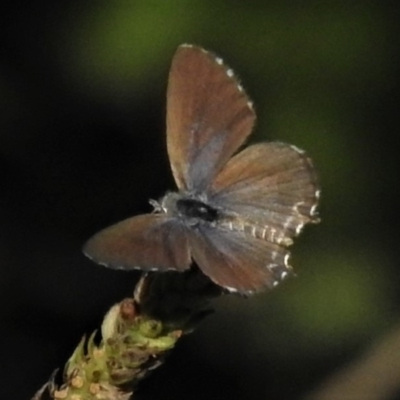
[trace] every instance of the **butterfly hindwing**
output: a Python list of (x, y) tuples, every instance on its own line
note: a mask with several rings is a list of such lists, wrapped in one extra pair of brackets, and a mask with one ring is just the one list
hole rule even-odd
[(319, 221), (315, 212), (318, 201), (319, 191), (316, 174), (309, 158), (301, 150), (290, 145), (278, 142), (255, 144), (246, 148), (231, 159), (212, 184), (211, 200), (213, 204), (227, 209), (249, 224), (253, 224), (261, 230), (266, 229), (264, 235), (265, 239), (290, 244), (292, 238), (298, 234), (306, 223)]
[(214, 283), (231, 291), (246, 294), (273, 287), (290, 272), (291, 268), (288, 263), (289, 253), (286, 249), (278, 245), (253, 236), (247, 232), (237, 230), (233, 231), (221, 226), (203, 226), (189, 234), (193, 258), (203, 273), (209, 277)]

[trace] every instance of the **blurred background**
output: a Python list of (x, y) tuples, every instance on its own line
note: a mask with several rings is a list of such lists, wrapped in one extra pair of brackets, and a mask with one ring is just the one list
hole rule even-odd
[(284, 140), (308, 151), (319, 172), (322, 189), (321, 225), (307, 227), (293, 248), (292, 262), (297, 275), (274, 290), (246, 299), (229, 295), (215, 302), (216, 313), (205, 320), (195, 333), (185, 338), (161, 369), (143, 382), (137, 395), (141, 399), (260, 399), (301, 399), (318, 389), (333, 374), (359, 359), (396, 327), (400, 316), (400, 276), (398, 270), (398, 198), (394, 193), (398, 180), (398, 107), (400, 98), (398, 14), (393, 2), (369, 1), (230, 2), (225, 0), (176, 0), (170, 2), (69, 0), (54, 2), (8, 2), (0, 14), (0, 335), (0, 392), (12, 399), (29, 399), (55, 369), (63, 366), (83, 334), (98, 328), (104, 313), (114, 303), (130, 295), (139, 274), (107, 270), (87, 260), (81, 252), (82, 243), (96, 231), (131, 215), (150, 211), (149, 198), (157, 199), (174, 186), (166, 153), (165, 136), (165, 96), (170, 60), (179, 43), (194, 43), (216, 52), (233, 68), (254, 101), (259, 121), (251, 141)]

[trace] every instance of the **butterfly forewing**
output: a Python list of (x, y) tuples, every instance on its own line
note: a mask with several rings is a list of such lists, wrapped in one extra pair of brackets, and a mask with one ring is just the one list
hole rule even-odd
[(234, 76), (233, 71), (223, 64), (221, 59), (199, 47), (188, 45), (182, 45), (178, 49), (173, 58), (169, 76), (167, 95), (167, 144), (170, 161), (175, 181), (180, 189), (196, 190), (198, 192), (205, 190), (211, 181), (251, 132), (255, 119), (255, 114), (247, 96)]
[(231, 291), (247, 294), (267, 288), (272, 288), (291, 271), (288, 261), (289, 254), (286, 249), (278, 245), (261, 239), (240, 231), (231, 231), (220, 226), (202, 226), (195, 232), (190, 234), (190, 242), (194, 260), (203, 272), (215, 283)]
[(273, 142), (253, 145), (247, 148), (232, 158), (218, 176), (212, 185), (212, 202), (233, 212), (243, 224), (254, 224), (265, 239), (290, 244), (290, 238), (297, 235), (305, 224), (318, 221), (315, 211), (319, 195), (316, 173), (309, 158), (301, 150), (283, 143)]
[(85, 245), (83, 251), (87, 256), (95, 261), (108, 267), (127, 270), (139, 268), (145, 270), (175, 270), (182, 271), (190, 267), (191, 261), (189, 250), (186, 228), (177, 221), (158, 214), (146, 214), (127, 219), (101, 231), (92, 237)]

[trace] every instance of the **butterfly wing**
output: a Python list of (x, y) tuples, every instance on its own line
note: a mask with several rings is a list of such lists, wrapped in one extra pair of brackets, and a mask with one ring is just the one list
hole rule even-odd
[(251, 132), (255, 119), (255, 115), (252, 104), (235, 77), (232, 70), (223, 64), (222, 60), (201, 48), (190, 45), (181, 45), (174, 55), (169, 75), (167, 95), (167, 147), (174, 178), (179, 189), (194, 190), (198, 192), (204, 191), (216, 175)]
[(267, 288), (271, 288), (277, 284), (291, 271), (288, 261), (289, 254), (286, 248), (250, 235), (242, 231), (231, 231), (225, 227), (207, 225), (203, 225), (190, 234), (190, 244), (194, 260), (204, 274), (208, 276), (214, 283), (231, 291), (243, 294), (249, 294)]
[(319, 196), (319, 191), (316, 173), (310, 160), (303, 151), (293, 146), (277, 142), (257, 144), (250, 146), (234, 156), (220, 173), (212, 184), (212, 203), (230, 211), (241, 221), (245, 224), (253, 224), (258, 230), (258, 234), (270, 241), (285, 245), (291, 244), (291, 238), (299, 234), (305, 224), (311, 222), (318, 222), (316, 208)]
[(193, 257), (203, 272), (217, 284), (230, 290), (245, 294), (275, 286), (292, 270), (288, 262), (290, 254), (286, 246), (291, 243), (291, 238), (299, 233), (304, 224), (317, 221), (315, 210), (319, 195), (316, 174), (311, 162), (303, 152), (293, 146), (281, 143), (264, 143), (251, 146), (233, 157), (212, 183), (209, 193), (210, 204), (216, 206), (227, 216), (213, 225), (204, 223), (190, 233), (189, 241)]
[(185, 227), (177, 221), (160, 214), (145, 214), (124, 220), (95, 234), (84, 246), (83, 251), (87, 256), (96, 262), (111, 268), (128, 270), (139, 268), (143, 270), (157, 270), (161, 271), (170, 270), (182, 271), (190, 267), (191, 261), (187, 236)]

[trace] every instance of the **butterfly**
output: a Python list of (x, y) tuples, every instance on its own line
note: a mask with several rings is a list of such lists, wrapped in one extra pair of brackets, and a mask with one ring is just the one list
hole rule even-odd
[(111, 268), (128, 270), (139, 269), (146, 271), (184, 271), (189, 269), (194, 261), (202, 272), (216, 284), (232, 292), (247, 294), (274, 287), (292, 271), (289, 261), (289, 246), (307, 223), (318, 222), (317, 207), (320, 192), (314, 167), (305, 152), (292, 145), (279, 142), (266, 142), (252, 145), (237, 153), (251, 132), (256, 118), (252, 103), (230, 68), (218, 57), (200, 47), (185, 44), (179, 46), (173, 58), (169, 76), (167, 94), (167, 148), (173, 176), (179, 191), (168, 193), (158, 201), (150, 201), (155, 210), (151, 213), (132, 217), (105, 229), (94, 235), (84, 246), (84, 253), (95, 262)]

